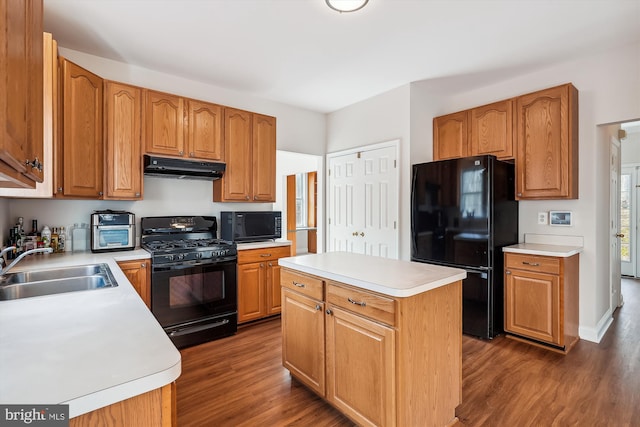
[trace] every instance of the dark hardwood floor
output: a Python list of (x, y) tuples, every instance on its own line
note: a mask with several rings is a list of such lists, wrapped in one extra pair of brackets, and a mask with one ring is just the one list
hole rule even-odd
[[(463, 426), (640, 426), (640, 281), (623, 279), (624, 306), (616, 311), (612, 325), (600, 344), (581, 340), (567, 356), (499, 336), (490, 342), (463, 336), (463, 402), (455, 411)], [(280, 319), (276, 319), (241, 328), (235, 336), (182, 350), (183, 375), (177, 381), (178, 426), (182, 427), (195, 426), (262, 426), (353, 426), (351, 422), (292, 378), (281, 364)]]

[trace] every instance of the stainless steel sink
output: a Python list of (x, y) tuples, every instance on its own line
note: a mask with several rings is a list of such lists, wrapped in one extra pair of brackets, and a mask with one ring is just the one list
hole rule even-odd
[(112, 287), (118, 286), (107, 264), (92, 264), (88, 265), (22, 272), (10, 273), (0, 277), (0, 301), (71, 292)]

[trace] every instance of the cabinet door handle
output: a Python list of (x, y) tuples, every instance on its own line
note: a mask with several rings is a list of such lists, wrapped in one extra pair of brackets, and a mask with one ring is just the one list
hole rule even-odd
[(269, 262), (268, 265), (270, 267), (274, 266), (273, 265), (272, 262)]
[(260, 254), (261, 257), (271, 257), (272, 254), (268, 253), (263, 253), (265, 254)]
[(362, 307), (366, 307), (366, 302), (364, 301), (359, 302), (349, 297), (347, 299), (351, 304), (358, 305)]
[(540, 264), (539, 263), (523, 261), (522, 263), (526, 265), (533, 266), (540, 266)]
[(144, 268), (146, 268), (146, 263), (141, 263), (141, 267)]
[(294, 286), (301, 288), (305, 288), (307, 286), (303, 283), (301, 283), (293, 281), (294, 282), (292, 282)]
[(315, 308), (318, 312), (319, 311), (323, 308), (318, 304), (316, 304)]
[(327, 309), (326, 312), (327, 315), (331, 315), (333, 314), (331, 310), (329, 309)]
[(505, 272), (506, 275), (510, 275), (511, 273), (512, 272), (508, 270), (506, 271)]
[(265, 266), (265, 264), (264, 263), (260, 263), (260, 268), (264, 268)]

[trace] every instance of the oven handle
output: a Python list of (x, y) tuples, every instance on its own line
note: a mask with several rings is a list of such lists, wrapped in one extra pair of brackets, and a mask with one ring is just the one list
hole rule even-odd
[(167, 334), (171, 337), (177, 337), (183, 335), (197, 332), (226, 325), (230, 322), (228, 319), (224, 319), (224, 320), (217, 322), (209, 324), (190, 327), (174, 330)]
[(227, 257), (225, 258), (219, 258), (214, 260), (196, 261), (192, 261), (180, 262), (172, 264), (167, 264), (152, 266), (153, 271), (158, 271), (179, 270), (186, 269), (198, 266), (220, 265), (227, 264), (237, 263), (237, 257)]

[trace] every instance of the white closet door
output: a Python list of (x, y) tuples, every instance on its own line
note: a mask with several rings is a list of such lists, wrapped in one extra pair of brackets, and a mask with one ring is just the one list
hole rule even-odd
[(329, 197), (328, 206), (329, 212), (328, 245), (329, 251), (346, 251), (392, 258), (398, 258), (398, 227), (397, 221), (399, 209), (399, 174), (397, 166), (397, 145), (388, 145), (381, 147), (365, 147), (358, 151), (332, 155), (329, 159)]

